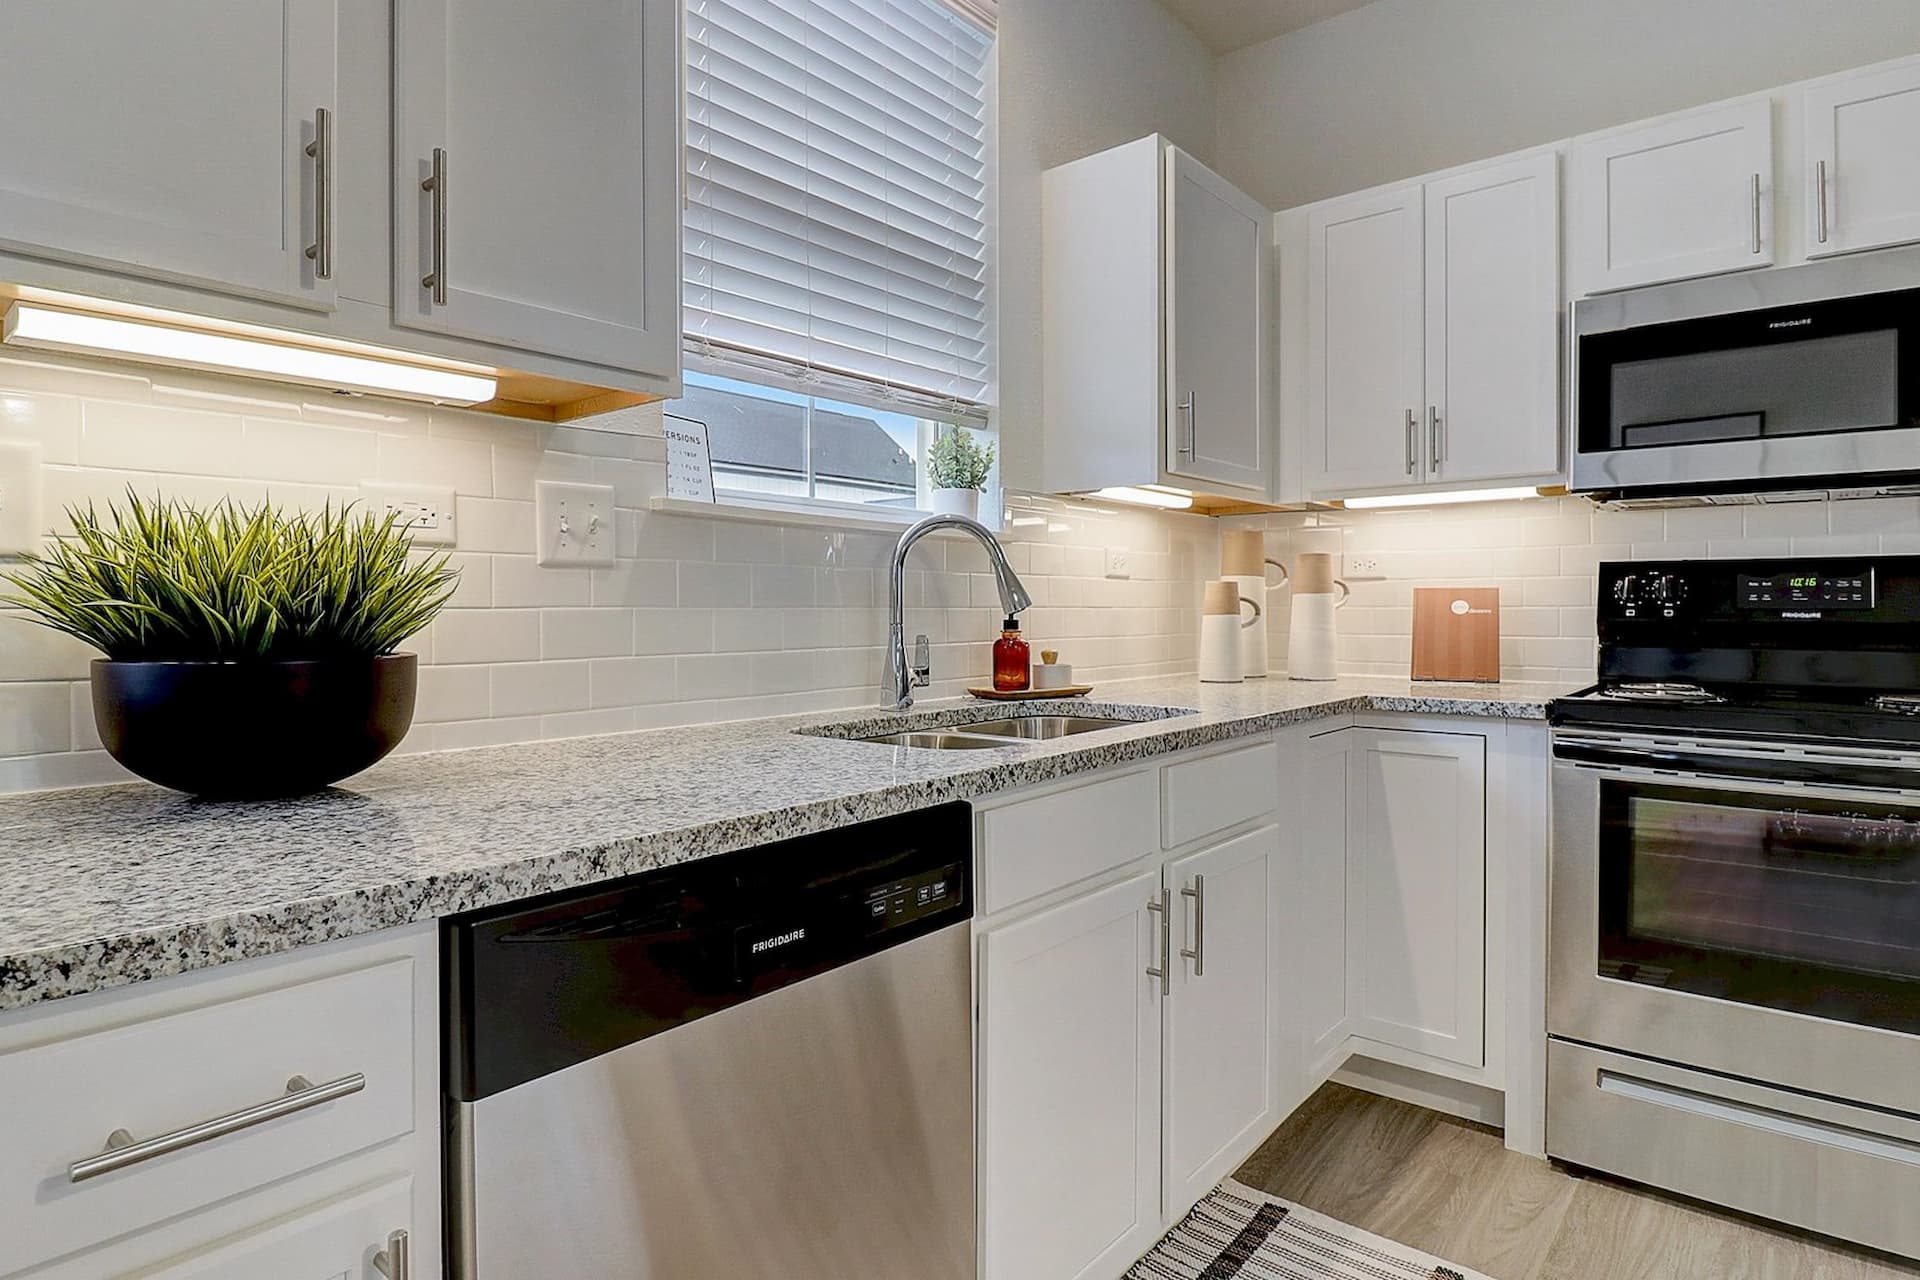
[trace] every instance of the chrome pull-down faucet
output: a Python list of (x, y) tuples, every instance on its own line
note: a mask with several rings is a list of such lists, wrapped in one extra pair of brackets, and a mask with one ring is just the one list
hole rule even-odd
[(1007, 561), (1003, 550), (992, 532), (976, 520), (953, 514), (934, 514), (920, 520), (903, 532), (892, 557), (889, 580), (890, 612), (889, 660), (894, 692), (894, 710), (905, 711), (913, 705), (912, 689), (931, 683), (930, 647), (925, 636), (918, 637), (912, 664), (908, 660), (904, 627), (904, 578), (906, 557), (914, 544), (929, 533), (948, 528), (966, 532), (982, 543), (988, 554), (1005, 615), (1016, 616), (1032, 606), (1031, 597)]

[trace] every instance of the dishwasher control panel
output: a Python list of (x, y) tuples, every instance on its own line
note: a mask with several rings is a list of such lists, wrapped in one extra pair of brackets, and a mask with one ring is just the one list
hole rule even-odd
[(876, 931), (913, 923), (925, 917), (963, 905), (965, 877), (962, 866), (952, 864), (875, 886), (868, 891), (866, 898), (867, 915)]

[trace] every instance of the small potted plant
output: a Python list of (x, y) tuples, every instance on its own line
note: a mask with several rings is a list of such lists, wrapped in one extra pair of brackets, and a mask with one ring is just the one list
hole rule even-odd
[(415, 561), (407, 534), (393, 522), (330, 507), (317, 514), (286, 514), (267, 504), (247, 509), (226, 501), (207, 511), (175, 501), (146, 500), (129, 491), (126, 510), (69, 510), (74, 530), (12, 576), (18, 593), (8, 598), (41, 624), (76, 637), (105, 654), (90, 666), (94, 719), (106, 748), (122, 765), (152, 782), (202, 797), (244, 799), (285, 797), (317, 790), (373, 764), (394, 748), (412, 726), (418, 659), (396, 650), (444, 607), (458, 579), (443, 555)]
[(986, 487), (994, 462), (994, 445), (990, 442), (982, 447), (965, 428), (955, 426), (936, 437), (929, 450), (929, 472), (932, 485), (932, 508), (935, 513), (963, 515), (978, 520), (980, 492)]

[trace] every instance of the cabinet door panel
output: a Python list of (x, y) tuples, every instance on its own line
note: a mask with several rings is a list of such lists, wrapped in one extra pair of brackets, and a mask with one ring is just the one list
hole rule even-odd
[(985, 931), (981, 938), (980, 1159), (983, 1276), (988, 1280), (1063, 1280), (1115, 1276), (1157, 1239), (1159, 1229), (1161, 997), (1144, 969), (1160, 963), (1160, 924), (1146, 906), (1159, 895), (1157, 869), (1017, 922)]
[(1311, 738), (1301, 747), (1302, 848), (1298, 892), (1293, 897), (1294, 933), (1290, 974), (1294, 1008), (1300, 1021), (1307, 1087), (1317, 1087), (1339, 1066), (1338, 1051), (1352, 1031), (1349, 992), (1350, 914), (1348, 859), (1352, 730), (1344, 730)]
[[(398, 323), (610, 367), (672, 376), (679, 352), (679, 226), (680, 48), (678, 6), (671, 0), (568, 0), (533, 6), (514, 0), (416, 0), (396, 9), (395, 310)], [(434, 199), (421, 184), (431, 177), (434, 149), (444, 149), (445, 302), (423, 283), (434, 263)]]
[(1422, 221), (1421, 187), (1412, 185), (1387, 192), (1334, 202), (1312, 209), (1309, 221), (1309, 399), (1307, 457), (1310, 490), (1335, 498), (1348, 491), (1418, 483), (1422, 463), (1412, 420), (1423, 401), (1422, 346), (1423, 342)]
[(1179, 959), (1166, 1022), (1165, 1213), (1181, 1213), (1234, 1168), (1277, 1123), (1279, 938), (1281, 837), (1278, 826), (1267, 826), (1169, 863), (1166, 876), (1175, 901), (1175, 934), (1180, 950), (1196, 953)]
[(1351, 921), (1357, 969), (1355, 1035), (1470, 1066), (1484, 1062), (1485, 841), (1485, 740), (1479, 736), (1355, 729), (1357, 799), (1349, 848), (1354, 896)]
[(1821, 256), (1920, 241), (1920, 115), (1920, 60), (1894, 69), (1856, 76), (1806, 91), (1804, 98), (1809, 216), (1806, 220), (1807, 255)]
[(1558, 203), (1557, 156), (1546, 153), (1427, 184), (1426, 193), (1426, 274), (1427, 476), (1434, 481), (1451, 482), (1552, 478), (1560, 469)]
[(316, 279), (304, 251), (314, 235), (316, 171), (304, 148), (313, 141), (317, 109), (335, 109), (337, 18), (334, 0), (184, 0), (166, 4), (130, 4), (104, 0), (11, 0), (0, 7), (0, 48), (17, 51), (0, 82), (0, 247), (29, 256), (99, 267), (323, 310), (333, 304), (333, 282)]
[(1265, 490), (1268, 481), (1267, 400), (1268, 311), (1270, 306), (1271, 217), (1265, 210), (1177, 148), (1167, 148), (1167, 378), (1167, 471), (1190, 478)]
[(1760, 100), (1706, 111), (1642, 128), (1575, 143), (1568, 153), (1575, 292), (1594, 293), (1770, 265), (1775, 261), (1772, 237), (1772, 103)]
[[(381, 1274), (371, 1263), (375, 1254), (387, 1247), (392, 1233), (411, 1229), (411, 1179), (401, 1178), (288, 1219), (155, 1271), (141, 1270), (137, 1274), (147, 1280), (262, 1280), (378, 1280)], [(414, 1251), (409, 1254), (410, 1275), (439, 1275), (439, 1262)]]

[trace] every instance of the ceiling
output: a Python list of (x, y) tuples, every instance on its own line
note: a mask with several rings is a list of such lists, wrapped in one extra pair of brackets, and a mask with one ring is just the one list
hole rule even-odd
[(1194, 31), (1215, 55), (1252, 45), (1362, 6), (1370, 0), (1160, 0), (1161, 4)]

